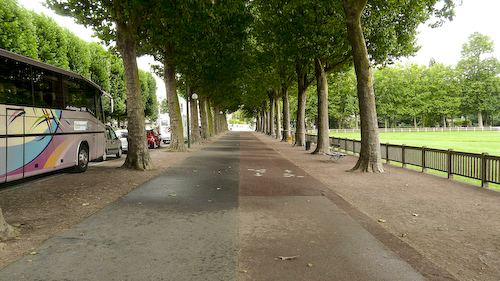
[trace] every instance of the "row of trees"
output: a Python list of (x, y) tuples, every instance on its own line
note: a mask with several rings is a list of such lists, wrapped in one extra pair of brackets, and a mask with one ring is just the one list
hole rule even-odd
[[(300, 0), (283, 1), (279, 0), (198, 0), (184, 1), (138, 0), (90, 1), (68, 0), (46, 0), (48, 6), (60, 14), (73, 17), (80, 23), (93, 28), (97, 37), (109, 44), (115, 43), (123, 62), (126, 85), (127, 115), (129, 135), (129, 151), (124, 167), (138, 169), (154, 168), (145, 143), (144, 108), (136, 59), (138, 55), (151, 54), (163, 66), (157, 71), (165, 80), (169, 113), (172, 127), (171, 148), (185, 150), (177, 91), (177, 82), (186, 80), (189, 85), (187, 95), (195, 92), (199, 95), (202, 130), (206, 130), (205, 121), (220, 127), (221, 112), (234, 111), (241, 106), (259, 118), (259, 129), (270, 132), (281, 126), (275, 114), (280, 112), (278, 98), (283, 101), (283, 127), (288, 134), (290, 128), (289, 91), (291, 85), (296, 83), (298, 91), (297, 125), (299, 140), (304, 141), (306, 89), (316, 80), (318, 101), (318, 145), (314, 153), (322, 153), (328, 151), (328, 76), (354, 64), (356, 76), (362, 141), (359, 160), (353, 170), (371, 172), (383, 172), (378, 135), (372, 68), (372, 63), (385, 63), (399, 57), (411, 55), (418, 49), (415, 45), (416, 27), (434, 15), (440, 18), (450, 18), (453, 14), (454, 0), (372, 0), (344, 0), (340, 1)], [(202, 113), (209, 108), (207, 101), (211, 104), (214, 114), (212, 123), (209, 115)], [(438, 2), (443, 2), (439, 9), (434, 8)]]
[[(434, 15), (440, 18), (451, 18), (453, 14), (454, 1), (445, 1), (438, 11), (434, 8), (438, 1), (333, 1), (251, 1), (255, 18), (254, 29), (256, 66), (254, 75), (255, 81), (244, 101), (245, 109), (258, 116), (257, 126), (258, 130), (281, 137), (281, 119), (285, 134), (289, 133), (289, 88), (295, 83), (298, 92), (296, 121), (297, 131), (296, 145), (304, 145), (305, 119), (308, 87), (316, 81), (318, 143), (314, 153), (326, 153), (329, 149), (328, 131), (329, 127), (329, 95), (328, 76), (333, 74), (334, 79), (346, 79), (345, 71), (353, 66), (356, 77), (357, 111), (352, 105), (353, 100), (338, 98), (333, 102), (339, 115), (359, 112), (362, 140), (360, 157), (353, 170), (375, 172), (383, 172), (380, 157), (379, 142), (377, 130), (378, 126), (371, 64), (387, 64), (402, 56), (410, 56), (418, 50), (415, 44), (417, 26)], [(278, 99), (283, 103), (282, 119), (280, 110)], [(349, 94), (339, 89), (338, 94)]]
[[(126, 93), (123, 62), (114, 48), (105, 49), (102, 45), (95, 42), (86, 42), (66, 28), (60, 26), (51, 18), (43, 14), (39, 14), (19, 6), (15, 0), (0, 0), (0, 48), (38, 60), (61, 68), (73, 71), (87, 77), (96, 83), (105, 91), (110, 93), (114, 99), (114, 113), (110, 112), (109, 105), (105, 108), (107, 116), (119, 121), (126, 120)], [(140, 69), (139, 74), (146, 117), (152, 120), (156, 120), (158, 115), (156, 93), (156, 81), (151, 73)]]
[[(283, 126), (285, 134), (290, 134), (289, 90), (292, 84), (298, 85), (297, 116), (298, 145), (304, 145), (306, 89), (316, 81), (317, 107), (318, 145), (314, 153), (328, 152), (328, 76), (354, 66), (357, 84), (357, 93), (362, 133), (362, 149), (355, 170), (382, 172), (377, 128), (378, 124), (373, 86), (372, 63), (383, 64), (402, 56), (409, 56), (419, 49), (415, 46), (417, 26), (434, 15), (438, 18), (451, 18), (453, 14), (454, 0), (444, 0), (439, 9), (434, 8), (440, 0), (412, 1), (359, 0), (323, 1), (236, 0), (230, 1), (171, 1), (167, 3), (157, 0), (138, 1), (132, 0), (83, 2), (75, 0), (47, 0), (47, 5), (60, 14), (74, 17), (77, 21), (93, 28), (99, 38), (108, 43), (115, 42), (124, 63), (127, 93), (130, 145), (125, 166), (143, 169), (151, 168), (148, 151), (140, 142), (143, 138), (143, 114), (142, 103), (136, 102), (140, 97), (136, 59), (140, 54), (151, 54), (161, 65), (157, 72), (164, 77), (167, 93), (168, 110), (172, 126), (171, 149), (183, 151), (184, 146), (177, 90), (177, 85), (182, 81), (189, 84), (187, 95), (188, 99), (194, 91), (200, 96), (200, 110), (207, 110), (207, 100), (213, 109), (214, 119), (218, 119), (219, 112), (234, 111), (241, 106), (248, 112), (258, 117), (260, 130), (282, 134), (278, 128)], [(207, 131), (205, 124), (210, 117), (201, 116), (202, 131)], [(196, 117), (198, 106), (194, 106), (192, 111)], [(279, 98), (283, 105), (283, 119), (281, 113)], [(221, 122), (213, 121), (214, 128)], [(337, 79), (344, 79), (339, 73)]]
[[(426, 66), (412, 63), (383, 66), (374, 70), (374, 87), (379, 125), (387, 127), (415, 127), (461, 125), (477, 124), (481, 128), (484, 124), (494, 125), (500, 123), (500, 77), (500, 64), (497, 59), (491, 56), (494, 50), (491, 38), (476, 32), (470, 35), (468, 42), (463, 45), (462, 58), (455, 67), (444, 65), (433, 60)], [(347, 70), (334, 73), (328, 77), (328, 114), (331, 128), (358, 128), (358, 121), (356, 117), (359, 113), (356, 92), (356, 78), (353, 68)], [(311, 125), (315, 123), (318, 112), (318, 100), (313, 89), (308, 89), (305, 116)], [(296, 116), (297, 109), (296, 98), (292, 95), (290, 108), (292, 116)], [(292, 92), (296, 92), (296, 87), (292, 87)], [(474, 70), (475, 76), (469, 75)]]
[(386, 127), (389, 119), (395, 127), (397, 121), (410, 119), (414, 127), (439, 124), (446, 128), (448, 119), (452, 120), (457, 117), (463, 117), (467, 120), (476, 120), (479, 127), (483, 127), (483, 119), (487, 119), (491, 125), (494, 117), (498, 117), (500, 108), (500, 77), (500, 64), (498, 60), (490, 55), (494, 52), (493, 42), (489, 37), (476, 32), (470, 35), (469, 41), (462, 46), (462, 57), (455, 67), (447, 66), (432, 60), (428, 67), (415, 64), (397, 65), (393, 67), (385, 67), (375, 72), (375, 91), (377, 98), (377, 109), (379, 116), (385, 119)]

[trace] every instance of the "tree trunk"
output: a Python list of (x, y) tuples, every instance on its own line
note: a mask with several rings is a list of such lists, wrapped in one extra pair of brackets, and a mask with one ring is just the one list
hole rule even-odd
[(307, 96), (307, 89), (308, 85), (307, 76), (303, 68), (298, 66), (296, 70), (298, 78), (298, 103), (296, 123), (296, 135), (295, 146), (305, 146), (305, 135), (306, 131), (305, 116), (305, 111)]
[(351, 171), (370, 172), (384, 172), (381, 157), (380, 144), (378, 132), (378, 126), (373, 85), (373, 75), (368, 56), (368, 54), (361, 26), (360, 19), (362, 13), (367, 3), (367, 0), (343, 0), (343, 6), (346, 16), (347, 32), (349, 41), (352, 48), (352, 53), (357, 80), (357, 89), (359, 104), (361, 123), (361, 146), (360, 155), (356, 164)]
[(207, 102), (207, 97), (203, 96), (201, 96), (199, 105), (200, 109), (201, 129), (202, 137), (201, 135), (202, 140), (209, 140), (210, 138), (209, 128), (208, 123)]
[(201, 144), (201, 137), (199, 125), (198, 110), (198, 100), (193, 99), (192, 96), (192, 92), (188, 93), (191, 95), (190, 102), (190, 120), (191, 138), (191, 143), (196, 144)]
[(267, 100), (263, 103), (262, 110), (263, 121), (262, 119), (263, 124), (262, 129), (262, 133), (267, 134), (267, 131), (269, 126), (268, 117), (268, 113)]
[(220, 120), (219, 122), (220, 116), (219, 110), (220, 112), (220, 110), (218, 105), (213, 105), (214, 116), (213, 120), (214, 130), (215, 135), (221, 134), (220, 133)]
[(442, 117), (443, 128), (446, 128), (447, 127), (446, 120), (446, 115), (443, 114)]
[(289, 97), (289, 87), (283, 85), (282, 88), (282, 92), (283, 112), (283, 131), (284, 129), (283, 141), (288, 141), (289, 137), (291, 137), (290, 118)]
[(209, 135), (210, 137), (214, 137), (215, 136), (214, 119), (213, 110), (210, 99), (207, 98), (206, 106), (207, 106), (208, 125), (209, 129)]
[(330, 152), (329, 133), (328, 103), (328, 92), (327, 75), (325, 71), (323, 63), (320, 59), (315, 59), (315, 70), (317, 82), (318, 108), (318, 117), (317, 128), (318, 132), (317, 137), (317, 144), (316, 148), (312, 154), (322, 154)]
[(280, 105), (278, 96), (277, 94), (274, 100), (275, 102), (276, 126), (275, 135), (276, 139), (282, 139), (281, 126), (281, 116)]
[(414, 124), (414, 125), (415, 130), (418, 126), (417, 125), (417, 117), (415, 116), (413, 116)]
[(126, 87), (127, 110), (128, 130), (128, 143), (129, 147), (126, 159), (122, 167), (141, 170), (151, 170), (155, 167), (151, 160), (146, 140), (145, 120), (143, 103), (136, 57), (137, 57), (137, 46), (134, 37), (134, 33), (132, 27), (124, 24), (116, 23), (116, 43), (121, 55), (124, 67)]
[(482, 128), (483, 127), (483, 123), (482, 112), (480, 111), (479, 110), (477, 115), (478, 117), (478, 127)]
[(176, 87), (175, 72), (175, 68), (173, 65), (169, 65), (165, 60), (164, 65), (164, 76), (166, 88), (166, 94), (171, 127), (171, 133), (170, 150), (178, 152), (186, 152), (187, 150), (184, 141), (184, 130), (182, 122), (182, 118)]
[(228, 131), (228, 127), (227, 114), (223, 113), (225, 114), (222, 114), (222, 119), (221, 117), (223, 131), (221, 132), (224, 132)]
[(20, 234), (20, 231), (17, 229), (8, 224), (5, 220), (1, 208), (0, 209), (0, 241), (3, 241), (12, 239), (16, 237)]
[(275, 105), (274, 98), (270, 97), (269, 118), (269, 126), (268, 135), (272, 136), (272, 137), (274, 136), (275, 126)]

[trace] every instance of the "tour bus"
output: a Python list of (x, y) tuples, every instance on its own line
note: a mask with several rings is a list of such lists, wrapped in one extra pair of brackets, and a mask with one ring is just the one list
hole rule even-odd
[(0, 183), (11, 181), (60, 169), (74, 167), (76, 171), (83, 172), (87, 169), (89, 161), (101, 158), (105, 150), (105, 135), (104, 114), (101, 99), (102, 95), (111, 96), (100, 89), (98, 85), (79, 74), (56, 67), (4, 50), (0, 48)]

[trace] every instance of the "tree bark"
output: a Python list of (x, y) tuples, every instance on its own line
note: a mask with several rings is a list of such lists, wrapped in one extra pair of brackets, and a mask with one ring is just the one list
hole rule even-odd
[(202, 137), (201, 135), (202, 140), (209, 140), (210, 138), (209, 128), (208, 123), (207, 97), (205, 96), (201, 96), (199, 105), (200, 109), (201, 129)]
[(271, 95), (270, 97), (270, 100), (269, 105), (270, 103), (269, 112), (269, 120), (268, 135), (270, 135), (272, 137), (274, 136), (275, 130), (275, 104), (274, 99)]
[(315, 59), (315, 70), (317, 82), (318, 108), (318, 118), (317, 127), (318, 131), (317, 140), (317, 144), (316, 148), (313, 152), (313, 154), (322, 154), (330, 152), (329, 141), (329, 129), (328, 106), (328, 93), (327, 74), (325, 71), (323, 63), (320, 59)]
[[(171, 65), (164, 61), (164, 76), (166, 88), (166, 94), (170, 120), (171, 126), (171, 133), (170, 150), (178, 152), (186, 152), (187, 149), (184, 143), (184, 131), (182, 122), (182, 118), (180, 108), (176, 87), (175, 72), (175, 66)], [(172, 49), (168, 47), (166, 48)]]
[(262, 108), (262, 133), (267, 134), (267, 130), (269, 122), (268, 121), (268, 112), (267, 105), (267, 101), (266, 99), (263, 103)]
[(482, 128), (483, 127), (483, 123), (482, 112), (480, 111), (479, 110), (477, 115), (478, 117), (478, 127)]
[(359, 104), (361, 123), (361, 146), (360, 155), (356, 164), (351, 171), (368, 172), (375, 172), (380, 173), (384, 172), (381, 157), (380, 144), (378, 132), (378, 126), (373, 85), (373, 75), (364, 38), (360, 20), (362, 12), (366, 6), (368, 0), (343, 0), (342, 2), (346, 17), (347, 32), (349, 41), (352, 48), (352, 54), (357, 80), (357, 89)]
[(214, 121), (213, 109), (212, 106), (211, 101), (208, 97), (206, 103), (207, 112), (207, 116), (209, 132), (209, 137), (211, 138), (215, 136)]
[(127, 110), (129, 147), (126, 159), (122, 167), (126, 168), (142, 170), (151, 170), (155, 167), (151, 160), (146, 139), (145, 120), (143, 103), (136, 57), (137, 57), (137, 46), (135, 40), (132, 26), (129, 24), (123, 24), (116, 22), (116, 43), (122, 58), (124, 67), (126, 87)]
[(296, 69), (297, 77), (298, 75), (298, 102), (296, 124), (296, 135), (295, 146), (305, 146), (305, 135), (306, 131), (305, 116), (305, 111), (307, 96), (307, 89), (309, 85), (307, 78), (307, 74), (304, 66), (299, 64)]
[(283, 113), (283, 128), (284, 132), (282, 141), (288, 141), (289, 137), (291, 137), (290, 118), (289, 97), (289, 91), (288, 93), (289, 87), (284, 85), (283, 85), (281, 90), (282, 90)]
[(16, 237), (20, 234), (20, 231), (17, 229), (8, 224), (5, 220), (1, 208), (0, 209), (0, 241), (3, 241), (12, 239)]
[(276, 94), (274, 99), (275, 103), (275, 109), (276, 121), (275, 138), (280, 140), (282, 139), (281, 126), (281, 116), (280, 105), (278, 95), (278, 89), (276, 89)]

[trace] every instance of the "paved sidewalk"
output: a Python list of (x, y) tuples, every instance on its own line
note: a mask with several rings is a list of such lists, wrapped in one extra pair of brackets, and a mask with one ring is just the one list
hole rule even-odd
[(0, 271), (0, 280), (426, 280), (423, 276), (386, 247), (324, 195), (328, 188), (263, 143), (250, 132), (229, 132), (212, 144), (197, 152), (182, 162), (170, 168), (162, 175), (144, 184), (63, 234), (51, 238), (36, 250), (38, 254), (23, 258)]

